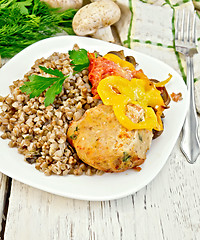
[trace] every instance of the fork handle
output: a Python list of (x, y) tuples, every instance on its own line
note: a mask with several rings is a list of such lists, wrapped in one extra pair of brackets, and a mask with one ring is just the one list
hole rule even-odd
[(181, 149), (186, 158), (189, 163), (193, 164), (197, 159), (200, 153), (200, 143), (198, 135), (198, 122), (195, 104), (194, 89), (194, 80), (193, 61), (193, 57), (188, 56), (186, 60), (187, 62), (187, 82), (189, 102), (189, 107), (183, 127), (181, 145)]

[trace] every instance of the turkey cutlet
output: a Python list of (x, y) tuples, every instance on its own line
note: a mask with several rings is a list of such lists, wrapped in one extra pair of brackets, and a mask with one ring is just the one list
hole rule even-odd
[[(146, 153), (151, 144), (153, 134), (152, 131), (145, 129), (129, 131), (119, 123), (111, 106), (99, 105), (86, 111), (82, 118), (78, 121), (73, 121), (69, 127), (67, 134), (68, 140), (75, 149), (79, 158), (84, 162), (97, 169), (107, 172), (121, 172), (142, 164), (146, 158)], [(134, 105), (127, 105), (126, 114), (131, 120), (137, 123), (144, 118), (144, 112), (141, 107)]]

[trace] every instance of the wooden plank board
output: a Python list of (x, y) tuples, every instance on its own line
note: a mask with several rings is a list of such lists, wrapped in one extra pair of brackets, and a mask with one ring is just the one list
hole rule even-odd
[[(1, 228), (4, 228), (3, 223), (4, 220), (5, 222), (4, 210), (5, 212), (5, 205), (7, 200), (6, 197), (7, 199), (7, 194), (10, 189), (7, 189), (10, 187), (8, 183), (9, 182), (9, 178), (5, 175), (0, 172), (0, 240), (1, 238), (2, 233), (3, 235), (4, 229)], [(0, 57), (0, 68), (9, 60), (7, 59), (1, 59), (1, 55)]]
[(147, 186), (132, 196), (113, 201), (97, 202), (82, 201), (65, 198), (50, 194), (33, 188), (15, 181), (12, 182), (12, 188), (5, 232), (5, 240), (20, 239), (43, 239), (64, 239), (85, 240), (92, 239), (97, 240), (108, 239), (119, 240), (123, 239), (132, 240), (144, 240), (148, 239), (161, 240), (169, 240), (174, 239), (179, 240), (200, 239), (200, 183), (199, 179), (200, 165), (200, 161), (193, 165), (188, 164), (179, 149), (179, 141), (175, 147), (166, 165), (155, 179)]
[(2, 230), (2, 223), (5, 218), (4, 213), (5, 204), (8, 190), (8, 177), (3, 174), (0, 171), (0, 233)]

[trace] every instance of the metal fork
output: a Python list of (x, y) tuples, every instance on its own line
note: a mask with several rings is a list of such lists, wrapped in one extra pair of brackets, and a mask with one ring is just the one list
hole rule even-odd
[(193, 55), (198, 53), (196, 46), (196, 29), (195, 12), (188, 11), (182, 10), (182, 13), (178, 12), (176, 16), (175, 40), (176, 50), (186, 56), (187, 68), (187, 83), (189, 102), (189, 107), (183, 127), (182, 131), (181, 150), (184, 155), (189, 163), (193, 164), (197, 159), (200, 153), (200, 143), (198, 135), (198, 122), (195, 104), (194, 95), (194, 82), (193, 59)]

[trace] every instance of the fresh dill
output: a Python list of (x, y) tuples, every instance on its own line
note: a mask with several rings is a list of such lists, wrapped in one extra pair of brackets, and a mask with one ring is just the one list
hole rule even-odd
[(63, 12), (60, 12), (56, 9), (51, 8), (45, 3), (39, 0), (0, 0), (0, 56), (3, 58), (10, 58), (28, 46), (40, 40), (54, 36), (58, 33), (62, 33), (65, 32), (70, 35), (74, 34), (72, 27), (72, 20), (77, 10), (73, 9), (69, 9)]

